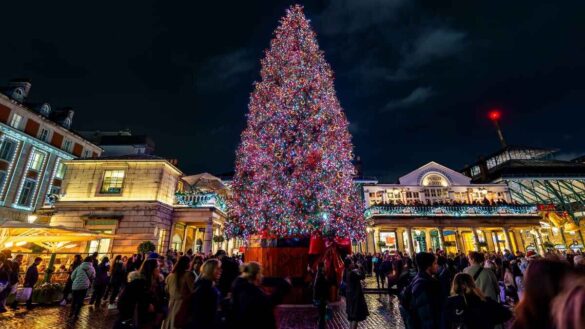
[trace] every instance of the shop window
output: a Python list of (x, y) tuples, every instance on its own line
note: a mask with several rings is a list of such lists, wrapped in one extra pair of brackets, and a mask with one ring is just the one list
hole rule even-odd
[(125, 175), (124, 170), (105, 170), (104, 175), (100, 191), (100, 193), (105, 194), (122, 194), (123, 183)]

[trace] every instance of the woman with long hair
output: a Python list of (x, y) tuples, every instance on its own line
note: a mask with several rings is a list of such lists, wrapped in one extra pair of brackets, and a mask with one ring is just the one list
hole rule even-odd
[(554, 320), (555, 329), (578, 329), (585, 328), (585, 276), (580, 275), (575, 277), (571, 277), (570, 280), (566, 280), (566, 288), (553, 300), (552, 307), (552, 313)]
[(484, 319), (481, 312), (485, 312), (485, 305), (486, 297), (476, 285), (473, 279), (469, 274), (463, 273), (457, 273), (453, 280), (451, 288), (451, 296), (446, 300), (444, 315), (445, 329), (451, 329), (464, 327), (482, 329), (491, 329), (495, 326)]
[(553, 260), (543, 259), (529, 261), (530, 262), (524, 276), (524, 289), (523, 298), (516, 307), (515, 320), (511, 329), (547, 329), (554, 328), (551, 313), (551, 302), (562, 289), (562, 284), (564, 280), (570, 273), (571, 269), (568, 263)]
[(140, 328), (159, 328), (163, 318), (163, 301), (164, 291), (159, 280), (160, 276), (157, 259), (147, 259), (142, 264), (139, 270), (133, 272), (128, 275), (128, 284), (119, 299), (118, 305), (119, 315), (118, 327), (122, 328), (130, 326), (134, 326)]
[(110, 293), (109, 300), (110, 308), (113, 308), (113, 305), (120, 291), (120, 289), (126, 277), (126, 272), (124, 264), (121, 255), (117, 255), (114, 260), (114, 262), (111, 267), (110, 278), (110, 285), (109, 283)]
[(189, 318), (186, 319), (188, 328), (213, 329), (217, 327), (219, 323), (218, 314), (219, 304), (221, 300), (221, 295), (217, 287), (217, 284), (221, 276), (222, 270), (220, 261), (216, 259), (209, 259), (202, 264), (201, 271), (201, 275), (195, 284), (194, 291), (190, 297)]
[(175, 328), (174, 320), (176, 315), (179, 311), (184, 299), (188, 297), (193, 290), (194, 282), (194, 278), (193, 274), (189, 272), (190, 260), (188, 256), (181, 256), (177, 261), (172, 270), (165, 280), (165, 287), (169, 297), (168, 314), (162, 326), (163, 329), (171, 329)]

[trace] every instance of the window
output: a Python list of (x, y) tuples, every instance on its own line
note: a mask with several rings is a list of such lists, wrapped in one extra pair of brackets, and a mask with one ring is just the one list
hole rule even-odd
[(57, 168), (55, 174), (55, 178), (62, 179), (63, 179), (65, 172), (65, 165), (62, 163), (64, 162), (59, 162), (57, 166)]
[(21, 116), (17, 114), (13, 114), (13, 115), (10, 121), (9, 125), (13, 127), (13, 128), (20, 129), (22, 120), (22, 116)]
[(99, 193), (114, 194), (118, 194), (122, 193), (122, 187), (125, 174), (123, 170), (106, 170), (103, 179), (101, 188)]
[(34, 152), (30, 163), (29, 169), (33, 170), (38, 171), (40, 170), (42, 166), (44, 161), (45, 155), (39, 152)]
[[(91, 254), (95, 252), (98, 252), (99, 256), (104, 256), (110, 251), (110, 247), (112, 239), (107, 238), (103, 239), (91, 240), (88, 247), (88, 253)], [(92, 231), (100, 233), (112, 234), (112, 230), (92, 230)]]
[(165, 242), (167, 239), (168, 234), (168, 230), (164, 229), (160, 229), (159, 232), (158, 242), (157, 249), (158, 252), (161, 253), (165, 252), (164, 248)]
[(16, 147), (16, 142), (13, 141), (8, 139), (5, 139), (0, 148), (0, 159), (8, 161), (11, 161)]
[(83, 153), (82, 157), (84, 158), (88, 158), (91, 157), (91, 151), (89, 150), (84, 150)]
[(48, 142), (49, 132), (49, 130), (44, 128), (42, 128), (40, 133), (39, 138), (41, 141)]
[(0, 171), (0, 187), (1, 189), (3, 185), (6, 177), (7, 173), (6, 171)]
[(62, 149), (68, 152), (71, 152), (72, 146), (72, 142), (69, 140), (65, 139), (64, 143), (63, 141), (63, 145)]
[(54, 204), (54, 202), (58, 201), (59, 196), (61, 189), (61, 187), (59, 186), (51, 186), (51, 187), (47, 194), (45, 201), (46, 204)]
[(36, 185), (36, 181), (30, 179), (26, 179), (23, 185), (18, 202), (19, 205), (24, 206), (30, 206), (31, 201), (32, 199), (33, 191)]

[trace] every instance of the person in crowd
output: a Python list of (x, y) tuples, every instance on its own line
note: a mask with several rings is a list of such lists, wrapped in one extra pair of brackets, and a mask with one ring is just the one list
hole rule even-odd
[[(398, 284), (403, 271), (405, 268), (402, 259), (396, 258), (398, 259), (393, 260), (392, 263), (392, 269), (391, 273), (387, 276), (388, 288), (389, 294), (394, 294), (400, 292), (400, 287), (398, 287)], [(396, 285), (397, 286), (396, 290), (392, 287)]]
[[(42, 262), (42, 258), (38, 257), (36, 257), (33, 263), (29, 267), (25, 275), (25, 278), (23, 287), (26, 288), (32, 288), (34, 293), (34, 287), (37, 282), (39, 278), (39, 273), (37, 268), (40, 263)], [(32, 292), (29, 298), (26, 302), (26, 308), (30, 310), (31, 308), (32, 310), (32, 298), (33, 294)]]
[(194, 291), (190, 296), (189, 315), (188, 323), (186, 327), (190, 329), (208, 329), (217, 328), (219, 324), (218, 312), (221, 299), (221, 294), (217, 286), (222, 274), (222, 264), (220, 260), (216, 259), (209, 259), (202, 264), (201, 275), (195, 284)]
[(451, 283), (453, 279), (453, 275), (449, 269), (447, 263), (447, 258), (443, 256), (437, 256), (438, 270), (436, 274), (436, 278), (439, 282), (441, 287), (441, 294), (440, 298), (443, 302), (447, 299), (450, 294), (451, 287)]
[[(20, 270), (23, 260), (24, 256), (22, 254), (18, 254), (12, 261), (12, 268), (11, 275), (10, 279), (11, 287), (10, 295), (15, 295), (19, 284), (19, 278)], [(10, 306), (11, 308), (16, 309), (17, 309), (18, 305), (16, 298), (14, 298), (14, 300)]]
[(107, 257), (103, 257), (97, 268), (94, 270), (96, 271), (95, 280), (93, 283), (93, 292), (89, 304), (94, 306), (99, 307), (105, 292), (106, 288), (109, 283), (109, 278), (108, 274), (110, 269), (109, 258)]
[(473, 277), (477, 287), (481, 290), (484, 295), (491, 298), (492, 300), (499, 301), (499, 291), (500, 291), (497, 277), (493, 270), (489, 269), (485, 269), (483, 266), (485, 259), (484, 254), (480, 252), (473, 251), (469, 253), (469, 258), (470, 266), (464, 269), (463, 272), (469, 274)]
[(319, 329), (324, 329), (326, 325), (326, 318), (327, 302), (329, 291), (329, 287), (327, 278), (325, 276), (324, 269), (325, 265), (323, 262), (319, 262), (318, 264), (314, 282), (313, 287), (313, 300), (318, 309), (318, 325)]
[(95, 252), (91, 255), (92, 259), (92, 262), (94, 269), (97, 269), (98, 265), (99, 267), (99, 263), (98, 259), (99, 255), (97, 251)]
[(239, 274), (239, 266), (232, 258), (228, 257), (224, 250), (217, 250), (215, 257), (221, 262), (222, 274), (219, 280), (218, 284), (218, 288), (223, 296), (227, 296), (230, 291), (233, 282)]
[(575, 255), (573, 258), (573, 265), (576, 270), (581, 273), (585, 274), (585, 256), (581, 254), (579, 255)]
[(165, 289), (169, 296), (168, 314), (162, 325), (162, 329), (172, 329), (176, 328), (174, 321), (185, 299), (193, 292), (195, 281), (192, 273), (189, 272), (190, 260), (188, 256), (181, 256), (173, 268), (170, 274), (165, 278)]
[(119, 317), (115, 327), (119, 328), (126, 328), (130, 327), (151, 329), (149, 328), (160, 328), (164, 315), (165, 304), (163, 282), (160, 281), (160, 274), (157, 259), (147, 259), (142, 264), (139, 270), (134, 271), (128, 274), (128, 282), (126, 287), (120, 296), (118, 302)]
[(166, 278), (169, 274), (172, 268), (171, 266), (170, 269), (167, 265), (167, 263), (164, 256), (160, 255), (161, 256), (158, 256), (159, 267), (160, 271), (164, 278)]
[(191, 271), (193, 275), (194, 281), (195, 283), (197, 281), (201, 274), (201, 268), (203, 264), (203, 258), (199, 255), (194, 257), (191, 263), (190, 270)]
[(371, 253), (368, 253), (366, 256), (366, 271), (368, 276), (372, 276), (372, 264), (373, 257)]
[(78, 316), (89, 288), (96, 275), (95, 270), (93, 267), (93, 258), (89, 256), (84, 259), (83, 263), (76, 267), (76, 269), (72, 272), (71, 276), (72, 284), (72, 293), (73, 297), (71, 302), (70, 319), (75, 320)]
[(359, 322), (365, 320), (369, 314), (369, 313), (362, 288), (361, 281), (365, 279), (365, 275), (362, 268), (354, 263), (349, 257), (344, 260), (344, 268), (343, 278), (346, 288), (345, 298), (346, 296), (346, 312), (348, 320), (350, 324), (350, 329), (357, 329)]
[(126, 270), (125, 270), (121, 255), (117, 255), (115, 258), (113, 263), (111, 267), (110, 280), (109, 286), (110, 288), (109, 305), (109, 309), (114, 309), (114, 304), (119, 293), (122, 285), (126, 276)]
[(553, 300), (552, 305), (553, 325), (555, 329), (580, 329), (585, 328), (585, 277), (582, 273), (573, 277), (569, 277), (566, 281), (565, 289)]
[(381, 255), (377, 253), (377, 257), (375, 258), (376, 262), (374, 264), (374, 273), (376, 276), (376, 281), (378, 289), (383, 289), (385, 284), (385, 278), (382, 270), (382, 266), (383, 260)]
[(511, 311), (485, 296), (476, 285), (472, 277), (466, 273), (459, 273), (454, 277), (451, 289), (451, 296), (446, 300), (444, 311), (444, 324), (443, 328), (448, 329), (464, 328), (485, 329), (493, 329), (495, 325), (502, 323), (510, 319), (512, 315)]
[(524, 284), (525, 288), (523, 297), (516, 308), (515, 315), (515, 320), (511, 329), (554, 329), (551, 311), (552, 305), (552, 300), (561, 292), (564, 279), (571, 273), (571, 267), (565, 262), (543, 259), (531, 261), (524, 275)]
[(385, 255), (379, 270), (382, 277), (381, 280), (381, 284), (383, 290), (384, 288), (387, 277), (391, 274), (392, 270), (392, 263), (390, 255)]
[(6, 300), (10, 293), (11, 289), (11, 283), (12, 265), (11, 261), (7, 259), (6, 255), (4, 253), (0, 253), (0, 313), (4, 313), (7, 312), (5, 305)]
[(441, 317), (441, 307), (443, 303), (441, 300), (441, 286), (439, 281), (433, 277), (437, 272), (439, 267), (436, 257), (430, 253), (422, 252), (417, 254), (415, 258), (418, 269), (418, 273), (409, 286), (411, 292), (410, 305), (408, 305), (409, 313), (407, 317), (408, 328), (417, 329), (424, 329), (439, 328)]
[(72, 263), (70, 267), (68, 272), (68, 276), (63, 292), (63, 298), (61, 301), (60, 305), (63, 306), (67, 305), (67, 300), (69, 296), (72, 292), (72, 280), (71, 275), (76, 268), (83, 263), (81, 255), (77, 254), (78, 255), (75, 255)]
[(260, 287), (263, 278), (261, 265), (256, 262), (250, 262), (244, 265), (244, 269), (241, 278), (245, 280), (240, 282), (236, 288), (239, 291), (233, 296), (234, 310), (235, 310), (233, 324), (240, 328), (276, 329), (276, 323), (274, 315), (274, 308), (284, 295), (288, 289), (288, 282), (277, 286), (272, 294), (268, 295), (261, 290)]

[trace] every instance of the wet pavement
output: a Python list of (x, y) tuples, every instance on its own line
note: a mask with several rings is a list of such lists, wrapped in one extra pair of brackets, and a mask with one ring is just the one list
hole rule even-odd
[[(82, 308), (78, 321), (72, 322), (67, 322), (69, 307), (55, 306), (39, 306), (30, 311), (23, 309), (0, 314), (0, 328), (23, 329), (30, 329), (77, 328), (81, 329), (90, 328), (112, 328), (115, 320), (117, 311), (108, 311), (105, 307), (99, 310), (87, 305)], [(370, 314), (367, 319), (359, 324), (359, 328), (405, 328), (398, 310), (398, 302), (396, 297), (385, 294), (365, 294)], [(307, 306), (294, 305), (281, 307), (276, 311), (280, 329), (317, 329), (317, 312), (315, 308)], [(345, 307), (343, 301), (332, 305), (333, 317), (327, 324), (328, 329), (348, 328), (349, 324), (344, 311)], [(369, 288), (373, 288), (372, 281), (369, 277), (367, 281)]]

